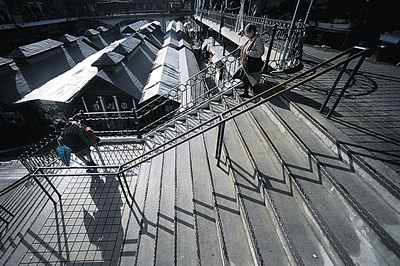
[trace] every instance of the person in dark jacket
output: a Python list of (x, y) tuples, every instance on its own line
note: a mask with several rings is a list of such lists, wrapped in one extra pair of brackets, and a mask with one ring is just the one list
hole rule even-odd
[[(90, 148), (91, 142), (89, 138), (85, 136), (84, 131), (79, 119), (70, 119), (67, 124), (60, 118), (56, 123), (56, 128), (63, 129), (63, 132), (61, 136), (60, 142), (65, 145), (71, 148), (72, 152), (84, 163), (88, 166), (96, 166), (96, 164), (91, 156), (91, 152)], [(89, 168), (86, 172), (95, 172), (98, 171), (94, 168)]]

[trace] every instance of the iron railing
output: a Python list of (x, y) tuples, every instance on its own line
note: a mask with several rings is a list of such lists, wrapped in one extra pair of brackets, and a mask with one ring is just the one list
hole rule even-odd
[[(276, 97), (287, 91), (304, 84), (328, 72), (341, 67), (341, 70), (337, 78), (332, 87), (334, 90), (343, 73), (350, 62), (357, 59), (359, 60), (341, 92), (342, 95), (345, 91), (370, 50), (362, 47), (353, 47), (333, 57), (328, 60), (309, 69), (285, 81), (262, 92), (235, 106), (216, 113), (207, 119), (192, 123), (183, 123), (184, 130), (176, 131), (176, 136), (164, 137), (156, 142), (151, 140), (150, 133), (144, 134), (144, 140), (149, 140), (154, 144), (151, 146), (145, 144), (133, 144), (128, 153), (121, 157), (117, 165), (106, 165), (115, 161), (115, 156), (111, 155), (111, 161), (102, 160), (103, 166), (94, 167), (102, 172), (90, 174), (92, 175), (109, 175), (116, 176), (128, 204), (132, 207), (134, 203), (134, 198), (128, 187), (127, 175), (134, 172), (138, 165), (153, 158), (158, 155), (176, 147), (183, 143), (216, 127), (220, 128), (217, 135), (216, 156), (219, 162), (224, 132), (224, 126), (226, 122), (255, 108), (275, 97)], [(80, 166), (66, 167), (47, 167), (39, 166), (31, 173), (7, 187), (0, 192), (0, 197), (5, 195), (25, 182), (31, 179), (35, 180), (50, 199), (56, 204), (56, 200), (52, 198), (51, 194), (45, 191), (38, 178), (43, 177), (50, 183), (49, 177), (56, 176), (82, 176), (87, 174), (81, 171), (88, 168)], [(188, 119), (205, 106), (200, 104), (195, 106), (191, 112), (180, 113), (181, 119)], [(8, 209), (7, 212), (11, 218), (4, 218), (0, 219), (9, 223), (14, 216)], [(206, 100), (214, 100), (222, 96), (218, 93), (210, 97)], [(330, 92), (326, 98), (324, 106), (325, 106), (332, 94)], [(331, 111), (336, 107), (341, 97), (338, 97)], [(168, 124), (163, 124), (157, 129), (165, 128)], [(52, 187), (60, 198), (60, 195), (54, 186)], [(133, 158), (125, 162), (126, 157)], [(69, 170), (60, 173), (59, 170)], [(231, 81), (229, 79), (223, 83)], [(110, 154), (114, 151), (110, 149)]]
[[(269, 48), (269, 54), (267, 63), (270, 69), (277, 71), (290, 71), (301, 64), (302, 50), (307, 28), (306, 24), (297, 21), (293, 26), (290, 21), (286, 21), (266, 18), (262, 17), (258, 17), (243, 15), (243, 25), (251, 23), (257, 27), (257, 32), (265, 32), (262, 37), (265, 43)], [(237, 27), (238, 15), (229, 13), (198, 9), (196, 12), (197, 18), (201, 20), (206, 19), (220, 25), (220, 32), (222, 27), (225, 27), (240, 34), (242, 29)]]

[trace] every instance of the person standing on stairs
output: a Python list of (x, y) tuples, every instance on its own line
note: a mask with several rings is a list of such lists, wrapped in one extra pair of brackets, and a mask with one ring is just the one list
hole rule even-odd
[(249, 97), (249, 90), (258, 84), (261, 78), (261, 73), (263, 65), (262, 57), (265, 51), (264, 43), (262, 39), (256, 32), (256, 26), (253, 24), (247, 24), (244, 30), (245, 35), (248, 39), (245, 44), (240, 46), (240, 63), (243, 65), (244, 75), (242, 75), (242, 80), (244, 88), (244, 93), (239, 96), (245, 97)]

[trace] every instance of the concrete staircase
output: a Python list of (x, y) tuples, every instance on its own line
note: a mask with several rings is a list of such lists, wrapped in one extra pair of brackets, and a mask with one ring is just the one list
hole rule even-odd
[[(113, 252), (101, 259), (107, 263), (123, 265), (400, 265), (400, 214), (399, 195), (365, 173), (362, 168), (345, 163), (345, 157), (332, 143), (328, 135), (305, 115), (299, 115), (298, 109), (284, 97), (276, 98), (245, 113), (226, 123), (221, 161), (216, 161), (217, 128), (195, 136), (202, 128), (185, 134), (189, 130), (241, 102), (236, 88), (197, 110), (172, 123), (167, 123), (153, 131), (144, 144), (130, 144), (128, 152), (123, 153), (115, 146), (100, 146), (103, 164), (113, 164), (117, 158), (122, 163), (126, 161), (126, 156), (133, 156), (149, 150), (177, 136), (181, 137), (163, 147), (164, 151), (124, 173), (128, 181), (119, 189), (126, 191), (128, 196), (120, 215), (121, 227), (108, 229), (117, 235)], [(18, 261), (16, 252), (12, 253), (12, 245), (8, 243), (0, 261)], [(61, 186), (67, 190), (69, 185), (64, 181)], [(18, 234), (19, 229), (15, 228), (9, 233)], [(103, 216), (114, 211), (102, 211)], [(64, 201), (63, 209), (70, 208)], [(213, 125), (205, 123), (203, 129)], [(177, 146), (171, 146), (181, 141), (185, 141)], [(100, 262), (86, 259), (84, 262)], [(68, 262), (83, 262), (76, 259)], [(38, 220), (34, 225), (41, 226)], [(45, 215), (39, 212), (38, 217)]]
[[(121, 256), (121, 265), (131, 265), (133, 259), (136, 265), (152, 264), (213, 265), (394, 265), (400, 264), (399, 243), (400, 206), (398, 195), (371, 179), (362, 171), (346, 164), (330, 145), (323, 131), (316, 134), (311, 122), (299, 118), (285, 98), (277, 98), (227, 123), (224, 138), (223, 154), (218, 167), (215, 158), (216, 128), (204, 133), (164, 153), (141, 165), (139, 176), (134, 187), (134, 193), (140, 219), (130, 219), (129, 233), (136, 231), (134, 238), (125, 238), (124, 250), (132, 242), (131, 256)], [(196, 125), (237, 104), (240, 100), (235, 89), (232, 95), (222, 95), (219, 102), (211, 102), (208, 106), (191, 115), (187, 119), (165, 127), (154, 135), (154, 139), (168, 139), (180, 132), (184, 132), (188, 125)]]

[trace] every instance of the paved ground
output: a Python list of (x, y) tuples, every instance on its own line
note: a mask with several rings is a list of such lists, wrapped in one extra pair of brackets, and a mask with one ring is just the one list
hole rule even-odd
[[(83, 263), (91, 263), (95, 264), (105, 262), (111, 265), (118, 254), (114, 254), (114, 250), (119, 250), (122, 243), (121, 232), (126, 231), (128, 215), (124, 210), (124, 200), (119, 191), (117, 181), (113, 178), (94, 179), (90, 177), (80, 178), (75, 177), (70, 180), (63, 193), (61, 206), (55, 208), (49, 203), (41, 221), (35, 222), (41, 226), (29, 228), (26, 232), (25, 241), (18, 248), (18, 254), (23, 260), (18, 262), (23, 265), (62, 264), (67, 261), (77, 259)], [(363, 64), (358, 76), (341, 102), (330, 121), (317, 113), (320, 106), (335, 77), (333, 73), (306, 86), (290, 92), (289, 96), (315, 115), (322, 124), (337, 136), (352, 149), (356, 151), (373, 165), (382, 173), (386, 173), (399, 185), (400, 163), (400, 90), (400, 68), (395, 66), (379, 62), (371, 62), (367, 60)], [(305, 68), (315, 65), (319, 60), (328, 58), (338, 52), (331, 50), (306, 46), (304, 50)], [(9, 164), (2, 163), (1, 180), (19, 178), (21, 173), (15, 170), (22, 169), (19, 163)], [(18, 264), (17, 259), (13, 265)]]

